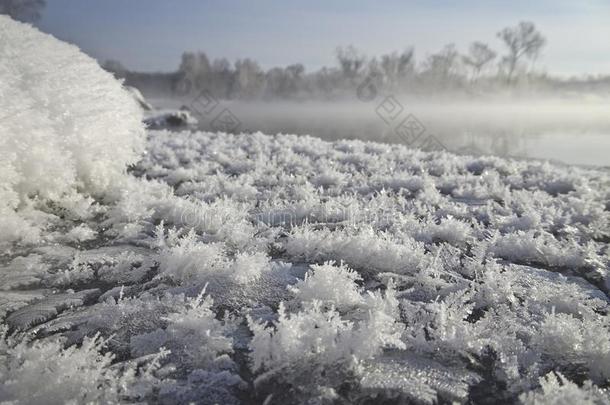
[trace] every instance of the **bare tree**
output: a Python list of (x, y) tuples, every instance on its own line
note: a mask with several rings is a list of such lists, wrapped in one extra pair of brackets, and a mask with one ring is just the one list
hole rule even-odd
[(508, 49), (508, 53), (502, 59), (501, 65), (505, 70), (507, 77), (507, 82), (511, 83), (520, 61), (524, 58), (535, 60), (539, 55), (547, 40), (537, 31), (534, 24), (530, 22), (521, 22), (515, 27), (511, 27), (505, 28), (496, 35), (503, 41)]
[(322, 67), (320, 70), (313, 74), (313, 82), (316, 89), (326, 98), (332, 97), (333, 91), (337, 89), (337, 84), (340, 79), (341, 72), (336, 69), (332, 69), (327, 67)]
[(408, 75), (413, 73), (414, 69), (414, 53), (413, 49), (408, 49), (399, 55), (395, 53), (383, 55), (381, 59), (381, 68), (390, 88), (394, 88), (399, 82), (405, 79)]
[(425, 70), (422, 73), (423, 77), (433, 86), (444, 88), (457, 80), (459, 72), (459, 56), (454, 44), (447, 44), (442, 50), (435, 54), (429, 55), (423, 65)]
[(468, 55), (464, 55), (462, 58), (464, 64), (472, 69), (472, 79), (475, 80), (479, 77), (485, 66), (495, 59), (497, 55), (496, 52), (489, 48), (488, 44), (476, 41), (470, 45)]
[(354, 80), (361, 72), (365, 66), (366, 58), (357, 51), (356, 48), (351, 45), (345, 48), (341, 47), (337, 47), (336, 53), (343, 76), (349, 80)]
[(294, 64), (285, 68), (271, 68), (265, 75), (264, 92), (265, 92), (264, 96), (269, 99), (277, 97), (285, 98), (296, 95), (302, 87), (304, 79), (303, 77), (305, 70), (303, 64)]
[(0, 0), (0, 14), (5, 14), (16, 20), (26, 22), (34, 22), (40, 19), (42, 10), (46, 5), (45, 0)]

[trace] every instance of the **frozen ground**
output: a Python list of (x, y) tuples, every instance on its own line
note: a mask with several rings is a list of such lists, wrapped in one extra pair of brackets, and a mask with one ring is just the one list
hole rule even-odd
[[(25, 404), (146, 402), (151, 403), (432, 403), (437, 402), (610, 403), (607, 388), (610, 382), (609, 171), (487, 157), (458, 156), (443, 152), (426, 153), (395, 145), (349, 141), (330, 143), (308, 137), (149, 131), (145, 140), (136, 104), (111, 77), (75, 49), (0, 16), (0, 100), (2, 111), (17, 105), (0, 125), (0, 222), (0, 315), (3, 337), (0, 341), (0, 401)], [(55, 66), (73, 69), (60, 75)]]
[[(50, 390), (61, 399), (221, 403), (260, 401), (273, 394), (272, 403), (319, 401), (353, 402), (386, 399), (422, 402), (502, 399), (531, 401), (566, 397), (608, 399), (596, 386), (606, 386), (610, 375), (610, 343), (608, 311), (608, 173), (539, 163), (424, 153), (402, 147), (356, 141), (329, 143), (308, 137), (150, 132), (144, 158), (130, 170), (120, 194), (113, 202), (94, 201), (86, 212), (63, 211), (39, 200), (34, 207), (47, 221), (36, 243), (11, 243), (5, 247), (0, 274), (2, 290), (0, 309), (9, 335), (4, 344), (1, 398), (46, 401)], [(75, 391), (60, 388), (68, 378)]]

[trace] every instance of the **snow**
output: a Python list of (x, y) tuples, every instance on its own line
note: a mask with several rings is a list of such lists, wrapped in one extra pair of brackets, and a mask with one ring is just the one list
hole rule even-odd
[[(146, 401), (163, 403), (209, 396), (219, 403), (238, 403), (244, 395), (263, 401), (271, 394), (279, 402), (381, 399), (422, 402), (499, 400), (546, 401), (551, 385), (577, 398), (603, 398), (610, 377), (608, 209), (607, 170), (571, 167), (539, 162), (458, 156), (443, 152), (427, 153), (402, 147), (355, 141), (326, 142), (302, 136), (149, 131), (143, 158), (125, 175), (121, 190), (114, 199), (95, 201), (92, 216), (61, 218), (55, 210), (39, 208), (51, 226), (39, 228), (44, 242), (13, 242), (3, 257), (0, 278), (8, 295), (0, 303), (8, 332), (35, 345), (64, 339), (66, 348), (80, 344), (86, 336), (114, 337), (106, 349), (118, 356), (111, 363), (127, 369), (130, 362), (165, 352), (145, 382), (133, 381)], [(334, 181), (318, 184), (319, 173), (332, 170)], [(5, 358), (17, 357), (17, 348), (8, 339)], [(14, 389), (8, 399), (28, 398), (28, 392)], [(552, 184), (569, 177), (571, 186), (559, 189)], [(409, 179), (399, 183), (382, 183), (391, 178)], [(119, 393), (121, 399), (132, 400), (131, 393)], [(551, 373), (563, 376), (556, 384)]]
[(339, 310), (346, 310), (359, 304), (362, 303), (362, 299), (359, 286), (355, 283), (362, 280), (358, 273), (350, 269), (343, 264), (336, 266), (331, 263), (325, 263), (322, 265), (312, 265), (310, 270), (305, 276), (304, 280), (300, 280), (293, 286), (288, 289), (294, 293), (296, 302), (312, 302), (317, 300), (329, 306), (334, 306)]
[(531, 392), (520, 396), (521, 401), (526, 405), (545, 404), (570, 404), (605, 405), (610, 404), (610, 400), (608, 393), (591, 384), (590, 381), (585, 382), (582, 387), (570, 381), (560, 373), (555, 373), (551, 372), (539, 380), (542, 388), (539, 392)]
[(424, 152), (397, 145), (355, 141), (326, 142), (307, 136), (148, 131), (144, 140), (139, 107), (120, 85), (76, 49), (0, 16), (0, 85), (7, 114), (0, 127), (2, 149), (0, 292), (0, 401), (15, 403), (222, 403), (439, 402), (608, 403), (610, 378), (610, 250), (610, 173), (605, 169), (571, 167), (542, 162)]
[(140, 91), (137, 88), (130, 86), (125, 85), (124, 87), (131, 95), (143, 111), (152, 111), (154, 108), (144, 97)]
[[(151, 129), (179, 129), (196, 128), (198, 124), (198, 120), (187, 110), (168, 110), (162, 111), (150, 110), (146, 113), (146, 117), (144, 121), (147, 127)], [(141, 105), (143, 101), (141, 94), (137, 95), (134, 94), (134, 97)]]
[[(40, 32), (25, 24), (13, 21), (8, 16), (0, 16), (0, 112), (0, 228), (7, 230), (0, 235), (0, 243), (22, 239), (33, 241), (40, 239), (38, 223), (45, 221), (37, 212), (38, 199), (51, 198), (58, 206), (77, 216), (91, 203), (91, 196), (98, 196), (118, 188), (129, 164), (135, 163), (143, 150), (144, 130), (141, 122), (142, 114), (132, 98), (110, 74), (102, 70), (93, 59), (85, 55), (75, 47)], [(17, 208), (23, 215), (16, 216), (11, 212)]]

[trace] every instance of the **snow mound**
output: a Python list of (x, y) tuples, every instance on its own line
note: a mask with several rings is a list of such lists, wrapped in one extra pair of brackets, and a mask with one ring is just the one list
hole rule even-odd
[[(98, 195), (108, 191), (122, 180), (127, 165), (135, 163), (143, 149), (144, 131), (141, 121), (142, 113), (134, 100), (111, 75), (100, 68), (97, 63), (74, 46), (64, 43), (25, 24), (14, 21), (5, 16), (0, 16), (0, 199), (0, 215), (3, 219), (2, 229), (14, 229), (28, 222), (21, 216), (15, 217), (10, 211), (22, 208), (33, 196), (42, 199), (59, 200), (70, 194)], [(0, 239), (13, 239), (24, 236), (23, 232), (13, 231), (4, 234)]]

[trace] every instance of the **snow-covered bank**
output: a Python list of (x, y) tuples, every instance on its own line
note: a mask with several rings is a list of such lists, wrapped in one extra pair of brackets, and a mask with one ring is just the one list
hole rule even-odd
[[(279, 404), (312, 399), (357, 401), (367, 398), (400, 398), (428, 402), (438, 399), (478, 402), (485, 398), (533, 400), (561, 392), (576, 398), (606, 398), (597, 386), (606, 386), (610, 375), (610, 339), (608, 333), (608, 172), (540, 163), (417, 152), (403, 147), (354, 141), (329, 143), (309, 137), (151, 132), (144, 160), (136, 165), (118, 203), (99, 204), (99, 216), (85, 220), (55, 218), (63, 230), (53, 245), (15, 245), (0, 271), (4, 291), (2, 308), (9, 331), (35, 340), (34, 346), (8, 342), (4, 349), (8, 360), (2, 379), (10, 381), (1, 398), (26, 400), (34, 394), (26, 381), (61, 377), (30, 369), (18, 359), (46, 350), (52, 363), (74, 356), (102, 388), (86, 393), (104, 399), (225, 403), (272, 395)], [(101, 333), (97, 341), (64, 353), (54, 341), (61, 336), (67, 346)], [(141, 363), (147, 372), (120, 385)], [(85, 228), (94, 231), (89, 241), (78, 240)], [(96, 359), (96, 350), (115, 356), (107, 360)], [(535, 393), (541, 376), (545, 392)]]

